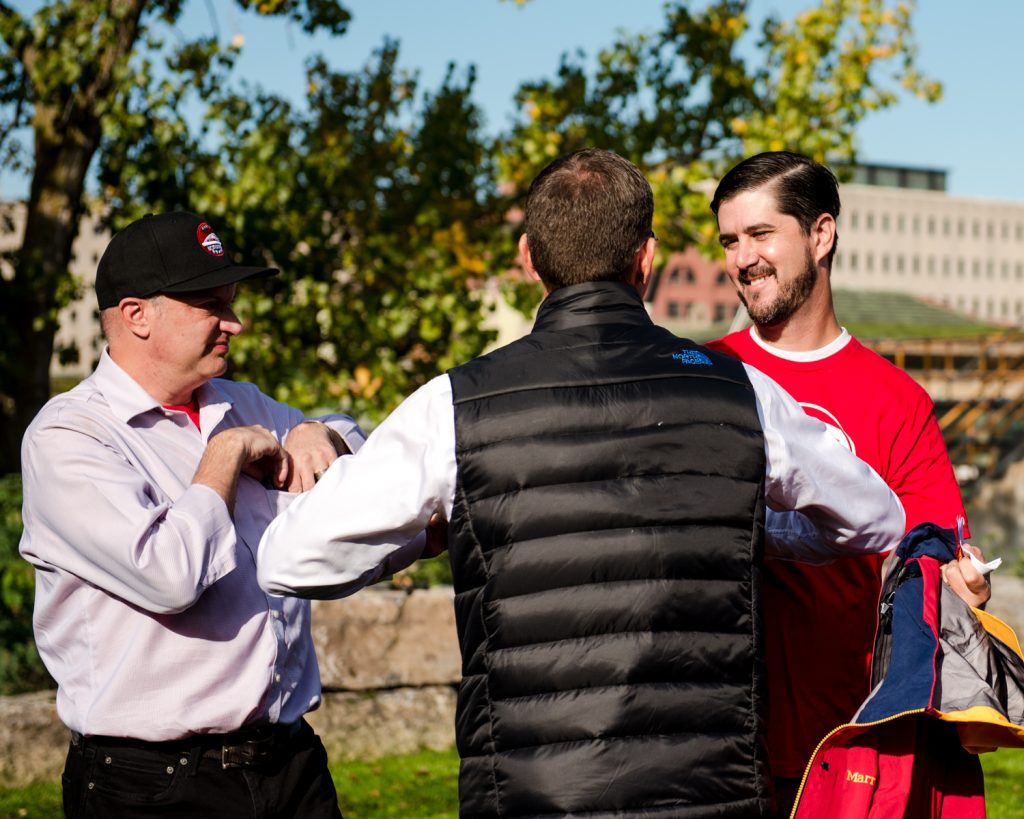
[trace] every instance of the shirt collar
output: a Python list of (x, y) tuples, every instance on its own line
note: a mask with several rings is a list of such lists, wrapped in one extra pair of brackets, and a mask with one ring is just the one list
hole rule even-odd
[[(99, 362), (91, 378), (97, 390), (102, 393), (115, 416), (125, 423), (129, 423), (138, 416), (153, 410), (163, 410), (162, 404), (153, 397), (110, 357), (108, 348), (104, 348)], [(215, 380), (200, 386), (196, 392), (204, 434), (215, 427), (231, 407), (232, 403), (228, 396), (219, 388)]]
[(804, 351), (792, 351), (782, 350), (764, 341), (757, 332), (755, 325), (750, 327), (750, 337), (759, 347), (775, 356), (792, 362), (805, 363), (816, 362), (827, 358), (844, 348), (853, 338), (843, 326), (840, 333), (834, 340), (823, 346), (814, 350)]
[(594, 324), (625, 324), (638, 325), (653, 324), (635, 287), (627, 283), (602, 281), (584, 283), (560, 288), (549, 294), (539, 308), (533, 331), (545, 331), (562, 330)]

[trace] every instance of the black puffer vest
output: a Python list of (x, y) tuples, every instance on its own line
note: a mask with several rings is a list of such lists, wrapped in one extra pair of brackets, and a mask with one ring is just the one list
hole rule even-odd
[(454, 395), (458, 476), (450, 544), (464, 676), (459, 693), (456, 733), (461, 756), (460, 799), (462, 816), (511, 817), (536, 816), (752, 817), (768, 813), (769, 800), (760, 711), (762, 701), (757, 569), (763, 540), (765, 453), (753, 390), (740, 363), (654, 327), (633, 287), (612, 283), (594, 283), (559, 289), (541, 307), (533, 334), (449, 372)]

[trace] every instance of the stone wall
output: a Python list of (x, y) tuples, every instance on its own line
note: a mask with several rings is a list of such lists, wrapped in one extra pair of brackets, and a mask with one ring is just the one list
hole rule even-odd
[[(314, 601), (314, 632), (324, 688), (323, 706), (308, 717), (334, 759), (371, 758), (425, 748), (444, 750), (454, 743), (455, 686), (461, 674), (450, 587), (411, 592), (371, 590), (340, 601)], [(0, 787), (13, 787), (36, 781), (58, 782), (67, 745), (67, 732), (56, 718), (53, 692), (43, 692), (0, 699)], [(988, 610), (1010, 624), (1024, 639), (1024, 579), (997, 572), (993, 580), (994, 594)]]
[[(307, 717), (321, 737), (331, 757), (337, 759), (372, 758), (426, 748), (443, 751), (454, 744), (455, 687), (461, 676), (451, 588), (412, 591), (373, 590), (339, 601), (313, 601), (313, 629), (324, 691), (322, 706)], [(54, 692), (43, 692), (0, 698), (0, 787), (14, 787), (37, 781), (59, 782), (68, 740), (68, 732), (57, 718)]]

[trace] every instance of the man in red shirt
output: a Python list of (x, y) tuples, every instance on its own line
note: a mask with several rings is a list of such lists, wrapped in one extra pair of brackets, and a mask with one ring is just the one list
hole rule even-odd
[[(762, 153), (739, 163), (720, 181), (711, 206), (716, 215), (728, 273), (755, 325), (747, 330), (735, 332), (707, 346), (731, 354), (767, 373), (790, 393), (808, 413), (824, 422), (839, 440), (881, 475), (905, 505), (907, 529), (927, 520), (949, 528), (966, 514), (929, 395), (907, 374), (861, 344), (839, 325), (833, 306), (829, 272), (836, 247), (840, 203), (836, 178), (827, 168), (803, 156), (786, 152)], [(768, 688), (768, 744), (781, 810), (791, 804), (808, 759), (827, 731), (848, 721), (869, 692), (869, 664), (875, 634), (882, 558), (868, 555), (819, 567), (772, 559), (765, 560), (763, 598)], [(945, 578), (970, 604), (979, 605), (989, 597), (987, 581), (965, 560), (947, 567)]]

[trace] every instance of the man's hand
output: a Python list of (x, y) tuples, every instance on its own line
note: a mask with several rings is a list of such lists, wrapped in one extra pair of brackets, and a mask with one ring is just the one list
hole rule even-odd
[(290, 471), (290, 457), (268, 430), (260, 426), (241, 426), (227, 429), (211, 437), (193, 479), (193, 483), (200, 483), (208, 486), (218, 493), (232, 512), (239, 476), (242, 472), (262, 482), (270, 481), (279, 486), (286, 481)]
[(981, 551), (975, 547), (965, 543), (962, 547), (965, 553), (958, 559), (945, 564), (941, 568), (942, 576), (945, 583), (966, 602), (973, 607), (981, 608), (987, 603), (991, 596), (991, 587), (986, 576), (979, 571), (971, 562), (968, 550), (980, 560), (984, 561)]
[(420, 558), (431, 558), (439, 556), (447, 549), (449, 525), (447, 519), (439, 512), (435, 512), (431, 517), (425, 530), (425, 545)]
[(350, 451), (339, 434), (323, 423), (314, 421), (307, 421), (299, 424), (290, 430), (286, 438), (284, 448), (290, 457), (291, 469), (283, 488), (290, 492), (301, 492), (312, 488), (315, 483), (335, 460), (341, 455)]

